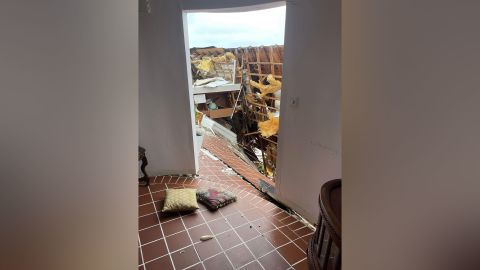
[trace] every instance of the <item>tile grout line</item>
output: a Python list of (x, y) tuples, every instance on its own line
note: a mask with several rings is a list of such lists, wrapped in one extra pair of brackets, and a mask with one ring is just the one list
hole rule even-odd
[[(295, 230), (290, 229), (288, 226), (300, 220), (296, 220), (290, 223), (286, 224), (282, 226), (278, 226), (272, 223), (271, 224), (275, 228), (264, 232), (266, 233), (274, 230), (278, 230), (285, 236), (289, 239), (288, 243), (299, 240), (304, 240), (300, 239), (311, 234), (307, 234), (302, 236), (296, 235), (298, 237), (291, 239), (284, 233), (279, 229), (286, 227), (294, 232), (307, 227), (307, 226), (302, 227)], [(147, 227), (141, 229), (138, 231), (143, 231), (154, 227), (158, 225), (169, 223), (182, 218), (181, 214), (179, 216), (167, 221)], [(156, 241), (168, 237), (178, 234), (186, 230), (180, 231), (160, 238), (141, 245), (142, 246)], [(235, 214), (235, 213), (230, 214), (225, 216), (221, 211), (222, 217), (216, 218), (208, 221), (208, 222), (217, 221), (222, 218), (226, 218)], [(263, 219), (263, 217), (258, 218), (250, 220), (245, 218), (247, 222), (253, 223), (254, 222)], [(285, 212), (288, 216), (282, 219), (279, 219), (280, 222), (290, 217), (291, 216), (289, 213)], [(191, 227), (190, 229), (203, 225), (203, 224), (198, 224)], [(235, 229), (239, 227), (245, 225), (243, 224), (234, 228), (231, 224), (231, 227)], [(200, 213), (209, 210), (201, 210)], [(245, 213), (238, 212), (243, 215)], [(239, 211), (245, 211), (243, 210), (236, 210)], [(153, 215), (153, 213), (148, 215)], [(277, 213), (277, 215), (281, 213)], [(312, 233), (313, 235), (313, 230)], [(220, 233), (221, 234), (224, 232)]]
[[(217, 154), (212, 153), (213, 155), (227, 167), (230, 168), (238, 174), (242, 179), (242, 180), (247, 182), (248, 183), (255, 189), (261, 193), (262, 193), (260, 189), (254, 185), (253, 180), (251, 180), (242, 175), (239, 171), (234, 168), (226, 163), (225, 161), (219, 158)], [(204, 147), (202, 147), (209, 151), (212, 152)], [(247, 165), (249, 169), (251, 167)], [(233, 156), (236, 157), (236, 156), (237, 155)]]
[[(233, 231), (237, 236), (240, 239), (241, 243), (242, 244), (247, 248), (252, 255), (262, 268), (262, 269), (266, 270), (263, 266), (258, 260), (260, 258), (257, 258), (253, 252), (251, 250), (243, 239), (238, 233), (235, 229), (230, 223), (226, 217), (224, 216), (222, 212), (219, 213), (224, 217), (224, 218), (226, 222), (233, 230)], [(248, 220), (245, 218), (247, 221), (247, 223), (245, 224), (249, 224)], [(244, 223), (243, 225), (237, 226), (240, 227), (245, 225)], [(256, 238), (256, 237), (252, 239), (249, 240), (252, 240)]]
[[(205, 268), (203, 264), (203, 262), (200, 257), (195, 247), (195, 245), (189, 232), (181, 216), (180, 215), (180, 219), (182, 223), (182, 224), (184, 227), (191, 242), (194, 250), (197, 256), (197, 257), (201, 263), (204, 268)], [(189, 265), (187, 268), (190, 267)]]
[[(141, 243), (140, 239), (139, 234), (137, 234), (139, 244), (140, 244), (139, 248), (140, 252), (141, 260), (142, 263), (138, 266), (143, 265), (145, 264), (143, 256), (143, 251), (141, 247)], [(144, 268), (145, 270), (145, 267)]]
[[(172, 264), (173, 269), (176, 270), (175, 266), (173, 262), (173, 260), (171, 256), (167, 241), (166, 240), (166, 236), (165, 238), (165, 245), (167, 249), (168, 255)], [(158, 211), (154, 202), (153, 206), (154, 204), (155, 211), (158, 219), (159, 225), (163, 235), (165, 236), (165, 235), (162, 228), (160, 222), (161, 224), (160, 218), (158, 214)], [(152, 200), (153, 202), (153, 197), (151, 193), (151, 191), (150, 194)], [(144, 269), (147, 270), (148, 270), (145, 264)], [(149, 192), (150, 190), (150, 186), (149, 188), (148, 186)]]
[[(247, 220), (247, 224), (248, 224), (260, 234), (259, 236), (255, 237), (254, 238), (247, 241), (248, 242), (259, 237), (263, 237), (267, 242), (271, 244), (274, 249), (271, 251), (277, 251), (280, 256), (285, 260), (290, 267), (292, 266), (284, 257), (278, 250), (278, 249), (291, 243), (295, 245), (301, 250), (303, 250), (294, 243), (295, 240), (299, 239), (298, 237), (294, 240), (290, 240), (290, 238), (284, 234), (285, 236), (289, 241), (283, 245), (278, 247), (278, 248), (273, 245), (265, 236), (264, 238), (264, 233), (262, 233), (253, 226), (252, 222), (262, 219), (264, 217), (257, 219), (251, 221), (246, 218), (245, 219)], [(243, 241), (243, 239), (238, 234), (235, 229), (228, 221), (229, 220), (225, 218), (231, 227), (234, 228), (235, 233), (239, 236), (239, 238)], [(260, 258), (267, 255), (268, 254), (272, 252), (267, 252), (269, 253), (262, 255), (264, 256), (258, 257)], [(246, 245), (247, 249), (251, 252), (251, 251), (247, 245)], [(278, 229), (275, 224), (271, 224)], [(246, 224), (236, 227), (237, 228), (242, 226)], [(223, 216), (222, 212), (219, 213)], [(282, 234), (284, 233), (279, 230)], [(246, 243), (247, 242), (243, 242), (245, 245)], [(287, 226), (289, 225), (284, 225)], [(271, 231), (266, 231), (269, 232)]]
[(292, 263), (292, 267), (293, 267), (301, 263), (302, 262), (307, 260), (306, 256), (305, 258), (304, 258), (293, 264)]
[[(250, 222), (254, 222), (253, 221), (249, 221), (249, 223), (252, 227), (254, 229), (261, 235), (257, 237), (263, 237), (273, 248), (274, 248), (272, 252), (274, 251), (278, 251), (277, 252), (285, 261), (290, 267), (292, 266), (284, 257), (278, 250), (279, 249), (272, 244), (269, 239), (264, 236), (264, 233), (260, 232), (254, 225), (255, 224), (251, 224)], [(259, 220), (263, 218), (263, 217), (259, 219), (255, 219), (254, 221)], [(266, 254), (261, 257), (268, 255), (270, 252)], [(272, 223), (273, 226), (276, 227), (275, 224)], [(290, 243), (286, 243), (285, 245), (289, 244)], [(293, 240), (289, 240), (292, 242), (293, 242)], [(289, 239), (286, 235), (287, 239)], [(269, 232), (268, 230), (267, 232)]]
[[(139, 246), (140, 254), (143, 267), (144, 270), (146, 270), (145, 261), (143, 255), (142, 243), (138, 232), (137, 235)], [(154, 181), (156, 180), (157, 176), (155, 176)], [(149, 187), (148, 190), (150, 190)]]
[[(222, 253), (223, 253), (229, 262), (233, 269), (235, 269), (235, 267), (231, 261), (230, 259), (225, 252), (224, 248), (222, 246), (218, 240), (216, 235), (216, 233), (214, 238), (217, 243), (220, 247), (221, 248), (221, 252), (215, 255), (216, 256)], [(213, 235), (213, 231), (208, 223), (208, 221), (203, 217), (203, 213), (202, 216), (202, 217), (205, 221), (206, 226), (207, 226), (212, 233)], [(205, 259), (206, 260), (210, 258)], [(220, 213), (221, 215), (221, 212)]]

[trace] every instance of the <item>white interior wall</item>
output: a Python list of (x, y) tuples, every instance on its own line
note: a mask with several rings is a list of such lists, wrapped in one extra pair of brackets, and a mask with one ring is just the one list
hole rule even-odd
[(138, 186), (137, 182), (138, 126), (138, 9), (137, 2), (116, 0), (48, 1), (15, 1), (0, 1), (0, 177), (1, 181), (0, 196), (1, 230), (0, 269), (136, 269), (138, 264), (137, 254), (138, 232)]
[(478, 123), (480, 114), (480, 77), (477, 73), (480, 69), (480, 38), (478, 32), (480, 3), (476, 1), (372, 1), (347, 0), (342, 2), (343, 29), (342, 72), (343, 178), (343, 246), (347, 247), (342, 255), (344, 269), (413, 269), (479, 269), (478, 252), (480, 170), (480, 127)]
[(315, 223), (319, 214), (318, 199), (321, 185), (327, 181), (341, 177), (340, 106), (340, 1), (336, 0), (302, 1), (287, 1), (284, 56), (284, 78), (282, 92), (278, 154), (276, 189), (279, 198), (310, 221)]
[(140, 56), (140, 110), (139, 129), (140, 145), (146, 148), (149, 164), (146, 169), (150, 175), (195, 173), (198, 167), (194, 152), (194, 129), (193, 104), (186, 63), (187, 56), (184, 43), (183, 16), (180, 1), (150, 0), (151, 13), (141, 12), (140, 17), (139, 36)]

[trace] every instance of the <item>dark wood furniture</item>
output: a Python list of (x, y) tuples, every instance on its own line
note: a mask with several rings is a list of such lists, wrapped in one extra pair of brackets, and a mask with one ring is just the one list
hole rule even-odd
[(307, 258), (310, 270), (337, 270), (341, 269), (341, 179), (336, 179), (327, 182), (321, 187), (321, 191), (319, 197), (320, 213), (316, 230), (309, 243), (307, 250)]
[(145, 168), (148, 164), (148, 161), (146, 157), (146, 152), (145, 148), (139, 146), (138, 155), (138, 161), (141, 161), (141, 165), (140, 168), (143, 175), (140, 179), (139, 177), (139, 185), (144, 186), (148, 186), (149, 184), (149, 177), (145, 169)]

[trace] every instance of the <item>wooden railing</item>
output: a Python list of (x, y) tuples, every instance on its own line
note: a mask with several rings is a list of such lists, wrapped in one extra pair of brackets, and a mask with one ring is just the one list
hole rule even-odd
[(322, 186), (319, 198), (320, 213), (316, 230), (309, 243), (307, 251), (307, 256), (310, 269), (321, 270), (337, 270), (341, 269), (341, 179), (336, 179), (328, 182)]

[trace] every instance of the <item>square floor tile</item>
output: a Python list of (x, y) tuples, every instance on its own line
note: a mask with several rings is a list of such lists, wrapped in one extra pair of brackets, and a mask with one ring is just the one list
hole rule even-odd
[(290, 264), (294, 264), (305, 258), (306, 258), (306, 254), (293, 243), (290, 243), (286, 245), (279, 248), (278, 251)]
[(206, 221), (212, 221), (216, 219), (223, 218), (223, 217), (219, 211), (212, 211), (208, 210), (206, 211), (202, 211), (201, 213)]
[(288, 228), (294, 231), (299, 229), (305, 227), (305, 226), (302, 222), (298, 221), (295, 222), (288, 225)]
[(252, 252), (255, 257), (258, 258), (270, 252), (275, 249), (264, 237), (261, 236), (246, 242), (246, 244)]
[(290, 241), (283, 233), (278, 230), (273, 230), (273, 231), (265, 233), (265, 238), (269, 240), (268, 241), (276, 247), (282, 246)]
[(314, 232), (311, 228), (307, 227), (304, 227), (296, 230), (294, 230), (295, 234), (299, 236), (300, 237), (301, 237), (313, 234)]
[(222, 252), (222, 249), (215, 239), (211, 239), (207, 241), (203, 241), (195, 244), (195, 249), (197, 250), (199, 257), (200, 255), (201, 260), (205, 260), (205, 259)]
[(224, 253), (221, 253), (209, 259), (204, 261), (204, 265), (206, 270), (221, 270), (219, 269), (225, 270), (234, 269), (231, 265)]
[(174, 265), (176, 269), (183, 269), (187, 267), (191, 266), (199, 262), (200, 261), (192, 245), (189, 247), (185, 248), (171, 254)]
[(140, 239), (142, 245), (155, 240), (162, 238), (163, 236), (161, 229), (159, 225), (155, 225), (155, 226), (139, 231), (139, 235)]
[(148, 187), (144, 186), (139, 186), (138, 189), (138, 194), (139, 196), (144, 195), (148, 193), (149, 193), (149, 191)]
[(170, 252), (174, 252), (175, 251), (186, 247), (192, 244), (188, 235), (186, 231), (185, 231), (177, 234), (176, 234), (166, 237), (166, 241)]
[(309, 243), (310, 240), (313, 236), (313, 234), (308, 235), (300, 238), (304, 241), (304, 242)]
[(306, 252), (306, 251), (308, 247), (308, 243), (302, 240), (302, 239), (298, 239), (293, 242), (299, 247), (299, 248), (305, 252)]
[(290, 225), (292, 223), (296, 222), (297, 220), (296, 218), (292, 216), (289, 216), (285, 218), (280, 221), (286, 225)]
[(139, 196), (138, 202), (139, 200), (139, 205), (148, 204), (146, 203), (151, 203), (152, 201), (151, 195), (150, 194), (147, 194)]
[(268, 220), (269, 219), (263, 218), (252, 222), (251, 223), (260, 233), (264, 233), (275, 229), (277, 228)]
[(297, 235), (291, 230), (286, 226), (278, 228), (281, 232), (285, 234), (289, 239), (294, 240), (298, 238), (298, 235)]
[(140, 206), (139, 207), (138, 213), (139, 217), (142, 216), (150, 214), (155, 213), (155, 209), (153, 203), (150, 203)]
[(205, 221), (202, 216), (199, 212), (196, 212), (194, 213), (182, 216), (182, 218), (184, 222), (186, 227), (189, 228), (205, 223)]
[[(179, 218), (179, 213), (175, 212), (158, 212), (159, 218), (160, 218), (160, 222), (163, 223)], [(157, 210), (160, 211), (159, 209), (163, 209), (158, 207), (157, 208)], [(163, 201), (162, 201), (158, 203), (162, 203), (163, 206)]]
[(230, 230), (228, 231), (216, 236), (216, 237), (220, 244), (223, 249), (228, 249), (241, 243), (241, 240), (233, 230)]
[[(244, 197), (246, 198), (239, 199), (236, 204), (236, 208), (243, 212), (251, 210), (254, 206), (248, 202), (248, 197)], [(248, 196), (252, 196), (249, 192)]]
[[(163, 190), (164, 191), (160, 191), (152, 193), (153, 201), (156, 202), (160, 201), (164, 201), (166, 196), (166, 192)], [(161, 210), (161, 208), (158, 208), (158, 210)], [(162, 206), (163, 208), (163, 205)]]
[(196, 243), (202, 241), (199, 239), (203, 236), (208, 235), (212, 235), (212, 233), (206, 224), (202, 224), (202, 225), (194, 227), (190, 229), (188, 229), (188, 231), (193, 242)]
[(185, 230), (185, 228), (181, 219), (179, 218), (166, 222), (160, 224), (163, 230), (164, 235), (167, 236), (180, 232)]
[(245, 224), (235, 229), (240, 237), (246, 242), (247, 241), (256, 237), (260, 235), (258, 231), (253, 227), (254, 226), (249, 224)]
[(272, 252), (259, 259), (259, 261), (265, 269), (274, 270), (285, 270), (289, 268), (290, 266), (279, 254), (276, 250)]
[(148, 262), (152, 260), (167, 254), (168, 252), (165, 243), (164, 239), (160, 239), (160, 240), (147, 244), (141, 247), (142, 249), (143, 256), (144, 262)]
[(237, 214), (230, 215), (226, 217), (228, 221), (233, 227), (237, 227), (242, 225), (248, 222), (248, 220), (239, 212), (235, 213)]
[(289, 214), (284, 211), (281, 212), (276, 214), (273, 217), (278, 220), (282, 220), (290, 216)]
[(287, 226), (279, 220), (272, 216), (267, 216), (266, 219), (268, 219), (271, 223), (277, 227), (280, 227)]
[(232, 203), (227, 205), (223, 207), (218, 210), (219, 211), (225, 216), (232, 214), (238, 213), (238, 211), (236, 207), (235, 208), (236, 202), (234, 202)]
[(225, 252), (227, 256), (230, 260), (235, 268), (236, 269), (254, 260), (255, 258), (244, 244), (237, 246)]
[[(272, 206), (270, 210), (267, 210), (270, 216), (271, 214), (272, 216), (280, 213), (284, 211), (282, 209), (278, 207), (273, 204), (271, 204)], [(267, 208), (269, 208), (268, 206)]]
[(143, 229), (149, 227), (150, 227), (159, 223), (158, 220), (158, 218), (156, 214), (152, 214), (142, 217), (139, 218), (139, 222), (138, 227), (139, 229)]
[(150, 262), (146, 264), (145, 265), (147, 269), (148, 270), (171, 270), (175, 269), (173, 267), (169, 256), (165, 256)]
[(227, 220), (223, 218), (208, 222), (208, 225), (211, 229), (214, 234), (219, 234), (228, 230), (231, 229), (231, 228), (227, 222)]

